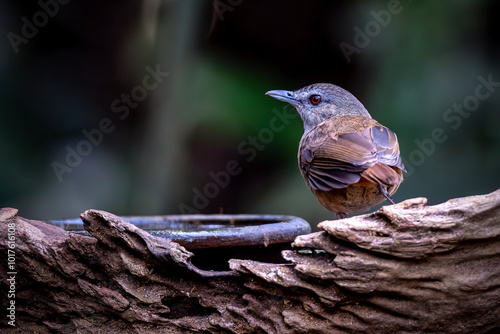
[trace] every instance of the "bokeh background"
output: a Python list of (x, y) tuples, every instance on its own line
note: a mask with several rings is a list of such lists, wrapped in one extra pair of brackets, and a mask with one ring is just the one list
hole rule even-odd
[[(500, 83), (500, 2), (492, 0), (470, 1), (416, 1), (238, 0), (196, 1), (191, 0), (95, 1), (46, 1), (48, 10), (37, 4), (10, 0), (0, 4), (0, 205), (19, 208), (21, 216), (39, 219), (76, 217), (88, 208), (102, 209), (121, 215), (179, 214), (184, 212), (289, 214), (303, 217), (315, 226), (319, 221), (335, 217), (317, 203), (300, 176), (296, 160), (297, 148), (303, 129), (299, 117), (278, 123), (276, 115), (286, 113), (285, 105), (264, 95), (269, 89), (296, 89), (315, 82), (331, 82), (349, 90), (363, 102), (374, 118), (398, 133), (402, 155), (411, 170), (395, 197), (396, 201), (425, 195), (433, 205), (450, 198), (490, 192), (500, 187), (500, 87), (491, 87), (490, 97), (473, 104), (480, 77)], [(112, 128), (91, 148), (80, 143), (87, 139), (83, 132), (98, 128), (103, 119), (109, 119)], [(158, 86), (144, 96), (139, 94), (148, 68), (162, 72)], [(67, 165), (68, 147), (76, 150), (79, 146), (86, 154), (57, 176), (53, 163)], [(214, 187), (213, 175), (226, 171), (229, 163), (238, 166), (230, 177)], [(133, 91), (142, 101), (129, 100), (128, 115), (116, 110)], [(435, 129), (441, 129), (447, 139), (432, 146), (429, 141)], [(471, 110), (461, 115), (453, 112), (453, 106), (467, 101)], [(346, 45), (357, 49), (346, 58)], [(415, 141), (428, 143), (424, 151)], [(36, 32), (25, 23), (37, 23)], [(271, 124), (284, 125), (273, 132)]]

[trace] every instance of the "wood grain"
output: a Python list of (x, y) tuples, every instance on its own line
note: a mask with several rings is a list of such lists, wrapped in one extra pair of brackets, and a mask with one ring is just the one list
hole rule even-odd
[[(342, 220), (326, 221), (319, 224), (322, 231), (300, 236), (293, 243), (295, 249), (282, 252), (288, 263), (275, 264), (246, 260), (230, 260), (231, 271), (220, 272), (198, 269), (191, 262), (193, 254), (172, 241), (153, 236), (118, 217), (104, 211), (88, 210), (81, 217), (92, 237), (67, 232), (57, 227), (18, 216), (15, 208), (0, 209), (0, 288), (7, 292), (7, 241), (8, 225), (14, 223), (16, 230), (16, 327), (8, 326), (4, 315), (0, 327), (14, 333), (110, 333), (361, 333), (494, 333), (500, 329), (500, 189), (490, 194), (454, 199), (436, 206), (427, 206), (424, 198), (411, 199), (395, 205), (384, 207), (373, 213)], [(1, 294), (2, 306), (8, 303), (6, 294)]]

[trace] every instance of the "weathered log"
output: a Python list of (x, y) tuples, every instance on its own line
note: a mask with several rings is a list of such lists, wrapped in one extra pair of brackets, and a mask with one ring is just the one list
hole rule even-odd
[[(92, 237), (71, 233), (45, 223), (20, 217), (15, 209), (7, 208), (0, 210), (0, 279), (2, 310), (1, 328), (16, 333), (110, 333), (181, 333), (186, 332), (231, 333), (496, 333), (500, 328), (500, 189), (490, 194), (454, 199), (439, 205), (425, 207), (425, 198), (411, 199), (395, 205), (383, 207), (374, 213), (341, 220), (322, 222), (319, 226), (323, 231), (298, 237), (293, 244), (295, 249), (282, 252), (288, 263), (275, 264), (246, 260), (230, 260), (231, 271), (219, 272), (199, 269), (191, 263), (194, 254), (172, 241), (153, 236), (118, 217), (103, 211), (87, 210), (81, 217)], [(8, 309), (15, 300), (15, 327), (9, 324)], [(9, 258), (9, 249), (16, 252), (14, 258)], [(15, 298), (8, 295), (15, 289)]]

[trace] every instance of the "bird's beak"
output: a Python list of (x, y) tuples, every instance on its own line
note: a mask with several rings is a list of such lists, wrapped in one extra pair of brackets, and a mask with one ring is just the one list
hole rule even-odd
[(272, 90), (265, 93), (265, 94), (274, 98), (280, 101), (281, 101), (289, 103), (293, 105), (297, 105), (298, 101), (294, 98), (294, 93), (290, 91), (282, 90)]

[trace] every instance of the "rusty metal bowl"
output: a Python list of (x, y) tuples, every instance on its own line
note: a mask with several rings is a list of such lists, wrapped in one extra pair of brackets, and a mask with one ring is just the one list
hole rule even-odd
[[(191, 262), (200, 268), (214, 270), (227, 269), (227, 260), (231, 258), (250, 259), (278, 263), (286, 262), (281, 256), (281, 251), (290, 248), (290, 244), (298, 235), (310, 233), (311, 229), (309, 224), (304, 220), (298, 217), (282, 215), (233, 215), (222, 214), (218, 215), (182, 215), (148, 216), (141, 217), (137, 216), (121, 217), (125, 220), (155, 236), (169, 239), (180, 244), (195, 254)], [(52, 220), (46, 222), (74, 233), (90, 235), (83, 227), (83, 222), (78, 219)]]

